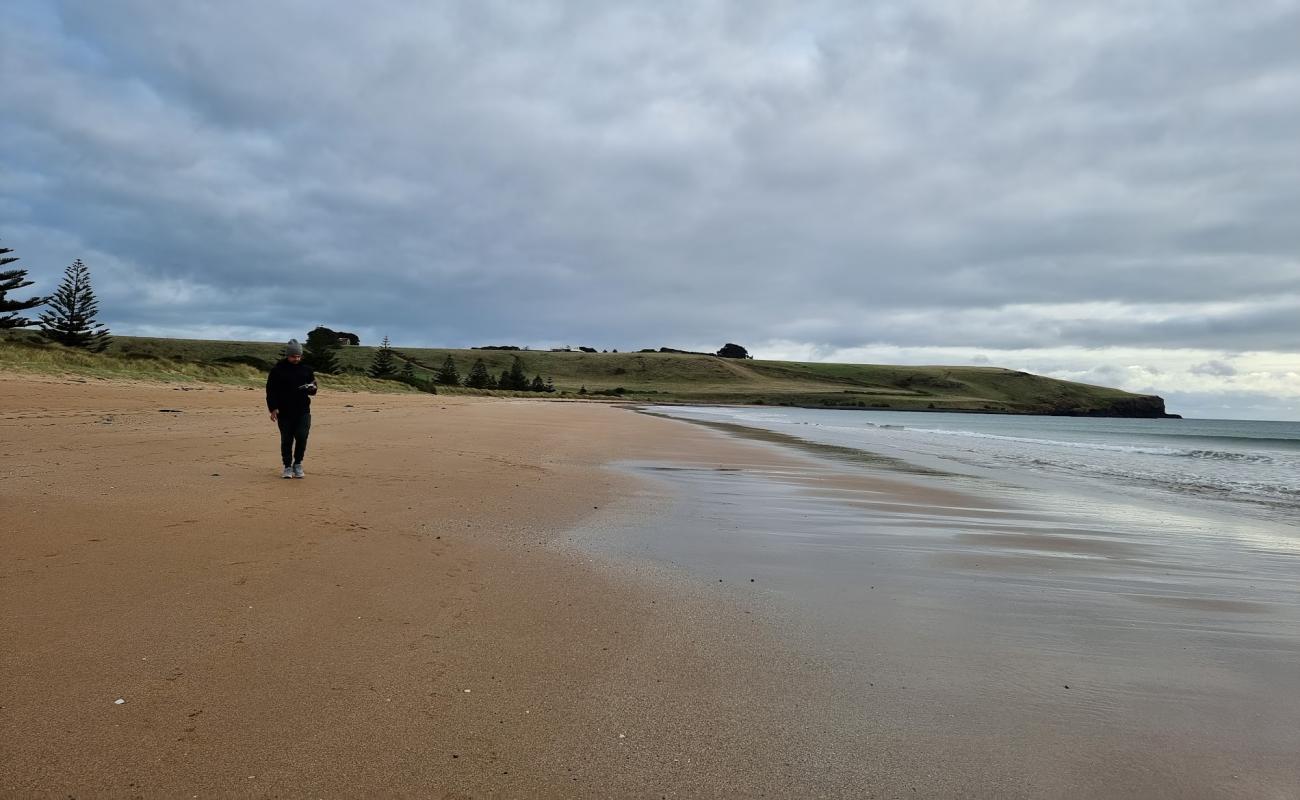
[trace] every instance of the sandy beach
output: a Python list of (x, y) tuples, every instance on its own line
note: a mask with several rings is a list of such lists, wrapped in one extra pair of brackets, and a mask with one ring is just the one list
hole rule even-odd
[[(277, 797), (400, 796), (433, 797), (1296, 797), (1290, 731), (1267, 746), (1173, 733), (1155, 740), (1114, 701), (1062, 701), (1054, 664), (1029, 655), (1058, 645), (1025, 615), (1025, 672), (1008, 677), (997, 663), (980, 660), (979, 632), (935, 625), (945, 610), (981, 603), (987, 596), (946, 584), (930, 600), (888, 604), (843, 630), (803, 624), (780, 603), (793, 578), (697, 545), (687, 534), (711, 513), (682, 499), (671, 471), (757, 474), (810, 496), (853, 496), (845, 506), (968, 516), (1005, 514), (996, 504), (929, 484), (835, 468), (792, 450), (602, 404), (330, 393), (317, 398), (305, 481), (280, 480), (276, 434), (256, 390), (6, 376), (0, 377), (0, 475), (7, 522), (0, 536), (0, 669), (7, 683), (0, 705), (0, 791), (4, 796)], [(966, 551), (944, 550), (930, 538), (926, 562), (960, 570)], [(1074, 733), (1066, 748), (1049, 723), (1060, 702)], [(662, 533), (638, 556), (627, 531)], [(899, 559), (880, 574), (913, 577)], [(695, 570), (674, 570), (660, 544)], [(1039, 549), (1060, 546), (1046, 529)], [(990, 545), (968, 530), (964, 545)]]
[[(304, 481), (278, 479), (276, 434), (255, 391), (5, 377), (0, 386), (1, 463), (8, 520), (3, 536), (3, 670), (7, 685), (0, 713), (0, 792), (8, 796), (696, 796), (825, 793), (845, 777), (816, 768), (822, 756), (790, 722), (814, 709), (812, 672), (739, 609), (702, 597), (666, 593), (660, 584), (549, 546), (553, 538), (583, 520), (598, 518), (632, 481), (602, 468), (611, 457), (700, 451), (693, 428), (598, 405), (321, 393)], [(745, 447), (710, 440), (709, 456), (734, 459)]]

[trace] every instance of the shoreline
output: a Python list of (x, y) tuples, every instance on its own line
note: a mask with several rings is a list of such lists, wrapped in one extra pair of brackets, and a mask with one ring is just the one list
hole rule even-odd
[(634, 405), (638, 409), (647, 409), (655, 406), (745, 408), (794, 408), (806, 410), (843, 411), (875, 411), (905, 413), (942, 413), (1024, 417), (1050, 417), (1106, 419), (1184, 419), (1183, 415), (1171, 413), (1128, 415), (1121, 414), (1057, 413), (991, 409), (959, 408), (948, 407), (942, 408), (897, 408), (885, 406), (806, 405), (782, 403), (733, 403), (701, 401), (664, 400), (636, 400), (618, 401)]

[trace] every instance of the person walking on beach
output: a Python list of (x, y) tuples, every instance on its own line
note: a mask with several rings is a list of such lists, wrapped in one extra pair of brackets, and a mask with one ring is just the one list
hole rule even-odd
[(266, 386), (266, 401), (271, 420), (277, 423), (280, 433), (283, 468), (282, 478), (304, 478), (303, 464), (311, 423), (310, 407), (311, 399), (317, 392), (314, 373), (310, 367), (302, 363), (303, 347), (296, 339), (291, 339), (285, 347), (285, 357), (270, 370)]

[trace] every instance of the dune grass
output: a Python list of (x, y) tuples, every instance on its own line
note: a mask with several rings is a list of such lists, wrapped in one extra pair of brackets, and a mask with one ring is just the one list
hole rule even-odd
[[(256, 367), (239, 363), (223, 363), (116, 352), (99, 354), (48, 344), (35, 344), (28, 341), (0, 340), (0, 371), (53, 375), (68, 375), (101, 379), (174, 383), (209, 383), (236, 386), (263, 387), (266, 381), (266, 373)], [(361, 375), (320, 376), (320, 385), (334, 390), (394, 392), (415, 392), (412, 387), (393, 381), (377, 381)]]

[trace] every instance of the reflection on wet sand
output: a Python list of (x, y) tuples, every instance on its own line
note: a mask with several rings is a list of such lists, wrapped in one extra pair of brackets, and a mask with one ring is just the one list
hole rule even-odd
[(1300, 606), (1292, 554), (1242, 546), (1245, 538), (1215, 537), (1212, 523), (1115, 503), (1065, 502), (990, 485), (946, 481), (941, 474), (888, 471), (872, 460), (812, 459), (794, 467), (787, 451), (775, 464), (631, 463), (623, 467), (654, 479), (674, 510), (639, 529), (603, 533), (598, 546), (672, 566), (687, 579), (749, 583), (803, 647), (827, 659), (840, 695), (845, 753), (859, 746), (900, 748), (900, 769), (961, 769), (967, 796), (1087, 797), (1300, 797)]

